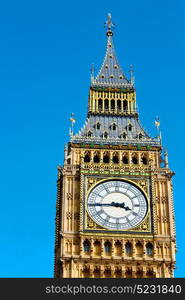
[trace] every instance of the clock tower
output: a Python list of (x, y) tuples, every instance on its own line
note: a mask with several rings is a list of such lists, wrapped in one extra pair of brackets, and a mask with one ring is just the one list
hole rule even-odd
[[(82, 129), (75, 135), (71, 129), (70, 140), (65, 149), (64, 165), (58, 167), (56, 219), (55, 256), (55, 277), (88, 278), (158, 278), (171, 278), (174, 274), (176, 245), (175, 236), (172, 177), (174, 173), (169, 169), (167, 152), (163, 153), (160, 135), (155, 138), (151, 137), (143, 128), (139, 119), (136, 102), (136, 93), (132, 72), (129, 80), (125, 75), (117, 59), (113, 41), (113, 26), (110, 13), (107, 23), (107, 43), (105, 57), (99, 72), (96, 76), (92, 73), (89, 94), (87, 119)], [(75, 121), (72, 115), (71, 119), (72, 125)], [(159, 127), (158, 119), (155, 126)]]

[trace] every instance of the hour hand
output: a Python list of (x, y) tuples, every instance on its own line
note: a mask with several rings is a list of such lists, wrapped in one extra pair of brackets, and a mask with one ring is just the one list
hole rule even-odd
[(112, 202), (112, 205), (116, 207), (123, 208), (127, 211), (130, 210), (131, 210), (127, 205), (126, 207), (124, 202), (122, 203)]

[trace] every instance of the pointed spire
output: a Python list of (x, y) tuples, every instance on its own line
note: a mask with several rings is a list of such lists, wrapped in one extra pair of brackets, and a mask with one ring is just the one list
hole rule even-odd
[(113, 30), (114, 24), (112, 23), (111, 14), (108, 14), (108, 19), (106, 23), (107, 29), (106, 33), (107, 37), (107, 41), (106, 52), (103, 63), (99, 72), (96, 77), (91, 79), (91, 86), (108, 87), (128, 87), (133, 88), (133, 83), (128, 80), (125, 75), (121, 68), (121, 67), (118, 61), (114, 47), (112, 36), (113, 36)]

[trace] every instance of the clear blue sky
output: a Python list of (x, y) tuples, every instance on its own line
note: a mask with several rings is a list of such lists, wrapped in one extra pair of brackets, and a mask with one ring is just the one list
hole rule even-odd
[(139, 0), (125, 1), (121, 0), (67, 1), (1, 1), (0, 14), (0, 117), (1, 147), (0, 164), (1, 168), (0, 179), (1, 190), (0, 227), (0, 277), (53, 277), (54, 229), (57, 165), (63, 163), (63, 147), (68, 138), (70, 112), (74, 112), (77, 120), (75, 130), (81, 127), (86, 117), (91, 63), (95, 63), (96, 71), (100, 67), (104, 55), (106, 39), (104, 25), (108, 11), (112, 13), (113, 21), (116, 25), (114, 41), (118, 58), (126, 73), (130, 64), (134, 64), (137, 93), (137, 100), (143, 125), (152, 135), (156, 135), (154, 124), (155, 115), (160, 117), (164, 146), (168, 148), (170, 166), (176, 173), (174, 180), (174, 195), (177, 231), (177, 242), (178, 248), (176, 277), (185, 277), (185, 239), (184, 235), (185, 205), (184, 179), (185, 159), (184, 117), (185, 43), (184, 39), (185, 25), (185, 4), (183, 0)]

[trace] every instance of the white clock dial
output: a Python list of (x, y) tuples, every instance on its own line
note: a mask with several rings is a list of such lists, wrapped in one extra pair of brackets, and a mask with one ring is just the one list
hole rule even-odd
[(110, 180), (97, 185), (90, 193), (87, 200), (87, 209), (89, 214), (94, 221), (98, 224), (105, 228), (115, 230), (125, 230), (130, 229), (138, 225), (144, 218), (147, 212), (147, 201), (143, 193), (136, 187), (131, 183), (119, 180)]

